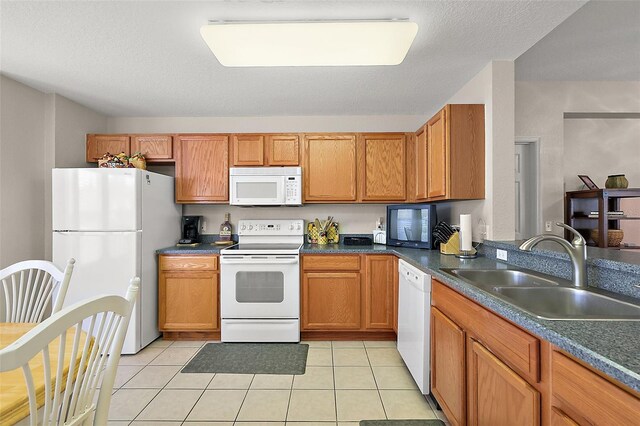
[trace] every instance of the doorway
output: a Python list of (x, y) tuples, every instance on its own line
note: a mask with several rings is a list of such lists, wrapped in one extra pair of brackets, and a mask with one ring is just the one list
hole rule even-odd
[(514, 160), (515, 172), (515, 238), (520, 240), (529, 238), (540, 233), (539, 194), (539, 138), (518, 138), (515, 142), (515, 156)]

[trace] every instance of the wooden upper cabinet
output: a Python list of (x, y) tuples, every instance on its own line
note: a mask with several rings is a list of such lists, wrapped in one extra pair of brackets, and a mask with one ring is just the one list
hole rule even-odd
[(427, 146), (427, 137), (428, 133), (426, 125), (424, 126), (416, 133), (415, 144), (415, 197), (416, 201), (423, 201), (428, 198), (427, 187), (428, 183), (427, 168), (428, 161)]
[(446, 107), (427, 122), (427, 155), (428, 161), (427, 174), (428, 178), (427, 191), (428, 198), (435, 198), (446, 197), (447, 193), (448, 175), (449, 168), (448, 161), (448, 150), (446, 122)]
[(304, 202), (345, 202), (357, 200), (356, 134), (325, 134), (323, 135), (305, 135), (304, 142), (304, 157), (303, 172), (304, 190)]
[(468, 376), (469, 389), (468, 396), (469, 426), (484, 425), (505, 425), (538, 426), (541, 422), (540, 393), (483, 346), (475, 340), (469, 339), (469, 359)]
[(264, 145), (265, 137), (262, 135), (233, 135), (232, 140), (232, 151), (233, 155), (232, 166), (261, 166), (265, 165), (264, 156)]
[(455, 426), (461, 426), (466, 424), (466, 397), (465, 332), (454, 322), (436, 308), (432, 306), (431, 311), (431, 384), (432, 392), (443, 409), (450, 423)]
[(299, 159), (299, 135), (291, 134), (284, 134), (280, 135), (266, 135), (266, 150), (267, 164), (271, 166), (298, 166), (300, 162)]
[(173, 162), (173, 139), (171, 135), (131, 135), (131, 154), (138, 152), (142, 153), (145, 157), (146, 160), (153, 162)]
[(358, 142), (359, 164), (360, 200), (365, 201), (406, 201), (406, 136), (402, 132), (392, 134), (360, 134)]
[(392, 330), (394, 327), (394, 317), (395, 311), (393, 305), (395, 298), (394, 294), (395, 284), (397, 280), (397, 258), (392, 255), (369, 255), (365, 257), (366, 266), (365, 283), (365, 329), (379, 329)]
[(430, 201), (462, 199), (481, 199), (485, 197), (485, 149), (484, 104), (449, 104), (442, 109), (415, 133), (416, 158), (412, 166), (415, 171), (415, 201)]
[(176, 202), (185, 203), (227, 202), (229, 197), (229, 137), (225, 135), (207, 134), (203, 135), (176, 135)]
[(128, 155), (130, 155), (130, 139), (128, 135), (105, 135), (87, 134), (86, 157), (86, 162), (97, 162), (105, 153), (116, 154), (123, 152)]

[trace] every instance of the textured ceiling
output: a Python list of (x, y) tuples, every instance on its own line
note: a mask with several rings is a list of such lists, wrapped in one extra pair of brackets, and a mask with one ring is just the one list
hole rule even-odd
[[(4, 74), (44, 91), (55, 92), (109, 115), (118, 116), (219, 116), (421, 114), (433, 111), (492, 59), (514, 60), (583, 5), (582, 1), (314, 1), (216, 1), (200, 2), (178, 1), (153, 2), (145, 1), (42, 1), (3, 1), (1, 5), (0, 35), (2, 44), (0, 70)], [(403, 64), (389, 67), (239, 68), (222, 68), (200, 37), (199, 28), (209, 20), (374, 19), (372, 18), (410, 18), (419, 25), (418, 35)]]
[(640, 81), (640, 1), (596, 1), (592, 0), (556, 28), (516, 60), (516, 80), (585, 81)]

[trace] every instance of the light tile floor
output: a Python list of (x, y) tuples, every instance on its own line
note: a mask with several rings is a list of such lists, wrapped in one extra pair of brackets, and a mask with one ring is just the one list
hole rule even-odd
[(205, 374), (181, 373), (182, 368), (206, 342), (176, 342), (157, 340), (138, 354), (121, 357), (109, 414), (109, 426), (171, 426), (175, 425), (256, 426), (357, 426), (361, 419), (422, 419), (439, 418), (447, 422), (441, 411), (436, 411), (428, 400), (421, 395), (395, 347), (395, 342), (325, 341), (303, 342), (310, 345), (306, 373), (302, 375)]

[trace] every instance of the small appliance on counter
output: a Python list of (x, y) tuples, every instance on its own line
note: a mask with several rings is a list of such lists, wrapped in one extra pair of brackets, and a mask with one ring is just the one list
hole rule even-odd
[(386, 227), (385, 222), (383, 217), (380, 217), (376, 222), (376, 229), (372, 231), (373, 237), (373, 243), (378, 244), (386, 245)]
[(437, 222), (436, 206), (433, 204), (423, 204), (409, 205), (404, 204), (400, 205), (387, 205), (387, 245), (430, 249), (434, 248), (433, 234), (433, 230)]
[(344, 237), (343, 244), (349, 246), (369, 246), (373, 244), (373, 241), (371, 237), (363, 236), (365, 237), (359, 236), (346, 236), (348, 237)]
[(202, 216), (182, 216), (182, 235), (180, 240), (178, 241), (178, 245), (197, 245), (200, 241), (200, 232), (199, 234), (201, 220)]

